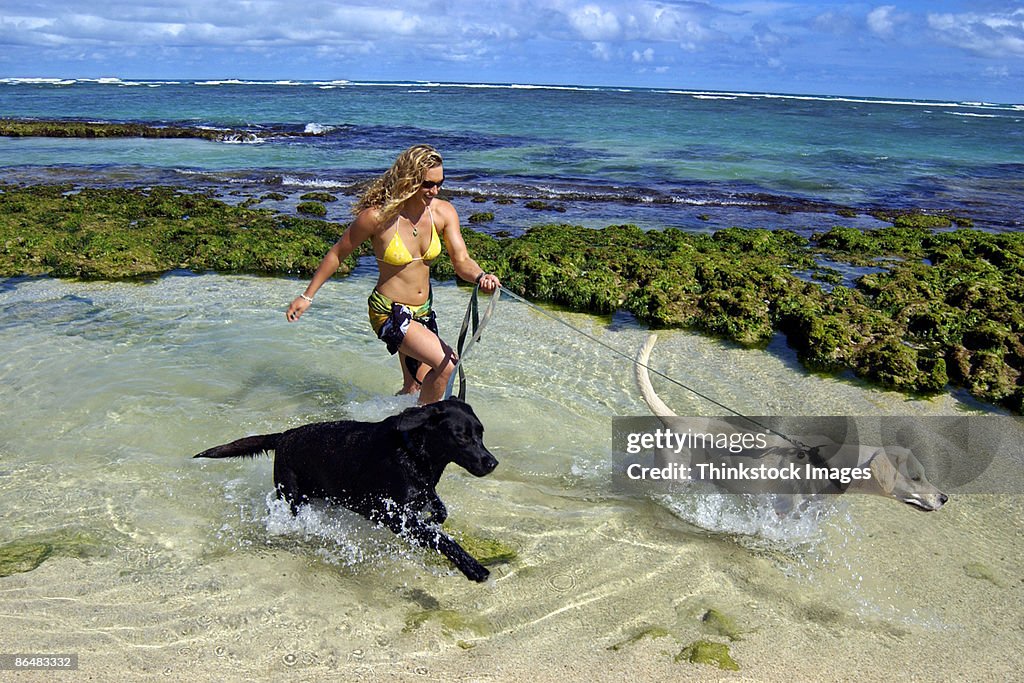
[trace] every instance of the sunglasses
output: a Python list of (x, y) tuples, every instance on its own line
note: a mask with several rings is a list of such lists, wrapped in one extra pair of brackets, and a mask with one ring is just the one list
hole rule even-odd
[(443, 187), (442, 186), (445, 180), (443, 177), (440, 181), (434, 181), (424, 180), (421, 184), (421, 188), (429, 190), (430, 189)]

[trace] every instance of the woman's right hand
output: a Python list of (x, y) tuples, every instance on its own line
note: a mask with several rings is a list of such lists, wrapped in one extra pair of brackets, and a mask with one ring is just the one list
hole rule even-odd
[(301, 316), (310, 306), (312, 302), (300, 296), (293, 300), (286, 312), (286, 319), (290, 322), (296, 322)]

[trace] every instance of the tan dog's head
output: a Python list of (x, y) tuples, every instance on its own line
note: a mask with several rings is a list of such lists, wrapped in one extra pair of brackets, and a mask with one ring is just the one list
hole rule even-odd
[(885, 495), (912, 506), (916, 509), (924, 511), (936, 511), (947, 502), (948, 497), (927, 480), (924, 468), (913, 452), (903, 447), (891, 446), (878, 449), (870, 458), (869, 463), (872, 479)]

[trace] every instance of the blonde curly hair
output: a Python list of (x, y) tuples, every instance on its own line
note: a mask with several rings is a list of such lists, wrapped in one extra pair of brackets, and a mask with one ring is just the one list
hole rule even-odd
[(351, 211), (356, 214), (370, 207), (378, 209), (382, 222), (387, 223), (398, 214), (403, 203), (418, 191), (429, 169), (442, 165), (442, 157), (431, 145), (422, 144), (412, 146), (399, 155), (391, 167), (382, 175), (373, 181), (359, 198)]

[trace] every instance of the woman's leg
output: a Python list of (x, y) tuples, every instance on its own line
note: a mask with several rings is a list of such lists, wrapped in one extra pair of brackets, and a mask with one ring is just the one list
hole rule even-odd
[(403, 386), (398, 395), (412, 394), (419, 392), (423, 377), (430, 368), (421, 362), (417, 371), (417, 376), (413, 376), (408, 367), (408, 356), (400, 350), (398, 356), (403, 376)]
[(443, 342), (438, 336), (418, 322), (410, 321), (405, 337), (398, 351), (423, 363), (418, 374), (422, 374), (419, 403), (424, 404), (434, 402), (442, 399), (456, 359), (454, 351)]

